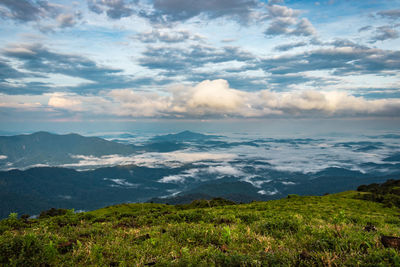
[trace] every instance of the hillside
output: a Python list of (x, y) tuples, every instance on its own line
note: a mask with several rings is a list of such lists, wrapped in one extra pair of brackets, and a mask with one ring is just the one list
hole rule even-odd
[[(262, 201), (283, 198), (290, 194), (307, 195), (321, 195), (325, 193), (335, 193), (348, 190), (354, 190), (362, 183), (380, 183), (389, 179), (398, 178), (400, 175), (381, 176), (369, 175), (337, 168), (330, 168), (314, 174), (306, 174), (277, 171), (259, 170), (261, 176), (277, 177), (267, 183), (257, 184), (245, 181), (238, 181), (237, 177), (228, 175), (222, 178), (215, 179), (215, 174), (207, 172), (208, 166), (195, 166), (202, 179), (188, 178), (183, 182), (165, 181), (166, 177), (177, 177), (191, 170), (193, 164), (187, 164), (182, 166), (167, 168), (162, 166), (158, 167), (148, 167), (133, 165), (106, 167), (83, 171), (66, 168), (52, 167), (40, 167), (23, 170), (0, 171), (0, 219), (6, 217), (12, 212), (23, 214), (27, 213), (33, 215), (50, 208), (63, 208), (87, 211), (118, 203), (147, 202), (178, 204), (186, 204), (198, 198), (208, 199), (220, 197), (238, 202)], [(286, 179), (292, 181), (289, 185), (285, 184)], [(283, 176), (285, 181), (278, 178)]]
[(189, 205), (141, 204), (122, 204), (84, 213), (75, 213), (65, 210), (57, 211), (63, 215), (48, 217), (57, 214), (55, 210), (42, 214), (40, 219), (18, 219), (16, 214), (11, 214), (9, 218), (0, 222), (0, 265), (27, 266), (134, 266), (267, 266), (277, 265), (284, 266), (394, 266), (400, 263), (399, 251), (391, 247), (399, 244), (393, 236), (400, 236), (399, 207), (386, 207), (382, 204), (361, 199), (365, 193), (349, 191), (337, 194), (322, 196), (301, 196), (292, 195), (284, 199), (236, 205), (218, 198), (211, 201), (196, 201)]

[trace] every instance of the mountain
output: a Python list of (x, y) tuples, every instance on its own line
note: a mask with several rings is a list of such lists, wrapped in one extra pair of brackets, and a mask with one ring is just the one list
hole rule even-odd
[(166, 194), (169, 189), (174, 188), (174, 185), (159, 183), (156, 181), (167, 175), (173, 175), (183, 170), (179, 168), (174, 169), (162, 168), (149, 168), (130, 165), (131, 166), (121, 166), (102, 168), (90, 171), (77, 171), (72, 169), (49, 167), (32, 168), (24, 171), (18, 170), (13, 170), (5, 172), (0, 172), (0, 219), (6, 216), (11, 212), (17, 212), (21, 214), (37, 214), (42, 210), (48, 209), (52, 207), (61, 208), (73, 208), (79, 210), (90, 210), (108, 205), (126, 202), (142, 202), (150, 198)]
[(383, 161), (390, 162), (400, 162), (400, 153), (396, 153), (392, 155), (383, 159)]
[[(337, 168), (329, 168), (323, 171), (313, 174), (292, 173), (273, 170), (263, 170), (268, 180), (254, 181), (250, 179), (246, 181), (234, 176), (227, 176), (216, 179), (216, 174), (207, 172), (208, 168), (189, 164), (178, 167), (147, 167), (131, 165), (98, 168), (94, 170), (78, 171), (73, 169), (53, 167), (40, 167), (23, 170), (15, 170), (0, 172), (0, 219), (12, 212), (37, 214), (42, 210), (53, 207), (60, 208), (73, 208), (77, 210), (89, 210), (123, 202), (140, 202), (151, 201), (159, 203), (181, 204), (190, 202), (195, 199), (221, 197), (237, 202), (247, 203), (253, 201), (278, 199), (291, 194), (306, 195), (321, 195), (325, 193), (334, 193), (346, 190), (354, 190), (361, 184), (382, 182), (388, 179), (400, 179), (400, 174), (386, 175), (382, 176), (362, 174), (358, 172)], [(195, 167), (200, 175), (196, 178), (186, 178), (182, 181), (177, 182), (173, 180), (191, 171)], [(168, 178), (173, 179), (170, 183)]]
[(76, 134), (59, 135), (46, 132), (37, 132), (32, 134), (11, 136), (0, 136), (0, 169), (20, 168), (24, 168), (38, 164), (49, 166), (56, 166), (66, 164), (76, 163), (80, 160), (75, 156), (90, 156), (99, 157), (109, 155), (129, 155), (141, 152), (170, 152), (184, 148), (184, 145), (168, 141), (159, 141), (137, 146), (130, 144), (123, 144), (106, 140), (96, 137), (86, 137)]
[(179, 133), (175, 134), (160, 135), (156, 136), (151, 139), (152, 142), (166, 141), (173, 142), (177, 142), (196, 141), (201, 141), (219, 138), (222, 136), (214, 135), (207, 135), (193, 132), (189, 131), (184, 131)]
[[(105, 155), (118, 154), (126, 155), (134, 153), (138, 148), (132, 145), (126, 145), (109, 141), (96, 137), (86, 137), (76, 134), (59, 135), (46, 132), (38, 132), (34, 134), (10, 136), (0, 136), (0, 154), (4, 158), (0, 163), (0, 167), (4, 167), (23, 168), (28, 166), (37, 164), (52, 165), (57, 165), (75, 162), (78, 161), (70, 156), (80, 155), (100, 157)], [(6, 165), (9, 161), (13, 165)]]

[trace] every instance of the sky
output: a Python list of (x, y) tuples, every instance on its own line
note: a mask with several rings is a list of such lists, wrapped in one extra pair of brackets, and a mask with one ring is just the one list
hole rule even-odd
[(343, 119), (360, 118), (372, 120), (398, 120), (400, 116), (400, 0), (327, 0), (315, 1), (203, 0), (84, 0), (78, 1), (48, 0), (0, 0), (0, 123), (3, 129), (13, 122), (27, 123), (44, 122), (66, 123), (92, 121), (125, 122), (141, 120), (188, 120), (195, 121), (232, 119), (243, 120), (276, 118), (283, 119)]

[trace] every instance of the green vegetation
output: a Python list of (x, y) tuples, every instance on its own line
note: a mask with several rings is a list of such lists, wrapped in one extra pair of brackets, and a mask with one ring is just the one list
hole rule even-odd
[(359, 196), (363, 199), (373, 201), (381, 203), (388, 207), (396, 206), (396, 207), (400, 208), (400, 180), (396, 180), (390, 179), (384, 183), (380, 184), (375, 183), (367, 185), (362, 185), (357, 188), (357, 191), (363, 192), (367, 192), (370, 194), (363, 194)]
[(0, 222), (0, 266), (204, 266), (400, 266), (400, 255), (398, 249), (382, 246), (381, 236), (400, 236), (400, 227), (399, 207), (386, 207), (380, 203), (357, 199), (359, 194), (370, 194), (351, 191), (325, 196), (303, 196), (291, 195), (285, 199), (239, 205), (220, 199), (197, 201), (187, 205), (143, 204), (122, 204), (84, 213), (75, 213), (71, 210), (53, 210), (42, 213), (41, 219), (18, 218), (17, 214), (13, 214)]

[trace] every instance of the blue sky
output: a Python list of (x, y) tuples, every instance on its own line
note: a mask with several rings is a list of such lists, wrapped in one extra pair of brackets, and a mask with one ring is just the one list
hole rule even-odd
[(78, 121), (114, 121), (144, 119), (167, 119), (182, 120), (272, 118), (398, 118), (400, 114), (400, 1), (347, 0), (301, 1), (215, 0), (90, 0), (84, 1), (0, 0), (0, 121), (27, 121), (71, 122)]

